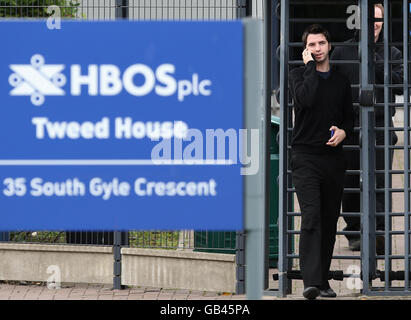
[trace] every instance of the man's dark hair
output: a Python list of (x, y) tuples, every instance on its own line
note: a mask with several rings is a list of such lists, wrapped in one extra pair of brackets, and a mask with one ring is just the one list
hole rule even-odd
[(325, 28), (318, 24), (312, 24), (306, 28), (302, 36), (303, 46), (305, 48), (307, 44), (307, 39), (309, 34), (323, 34), (329, 43), (330, 41), (330, 35), (328, 31)]

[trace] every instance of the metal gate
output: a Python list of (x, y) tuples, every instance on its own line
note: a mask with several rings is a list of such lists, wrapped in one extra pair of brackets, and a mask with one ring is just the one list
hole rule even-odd
[[(359, 170), (347, 170), (346, 175), (357, 176), (360, 182), (358, 187), (345, 189), (343, 194), (358, 194), (361, 200), (360, 212), (343, 212), (340, 217), (361, 217), (361, 231), (337, 231), (337, 238), (361, 233), (361, 253), (352, 255), (336, 253), (333, 257), (334, 261), (338, 260), (343, 265), (347, 266), (348, 261), (357, 261), (358, 271), (352, 272), (356, 268), (338, 270), (332, 269), (329, 275), (329, 279), (340, 280), (350, 278), (362, 280), (362, 293), (366, 295), (410, 295), (410, 126), (408, 73), (409, 61), (408, 43), (410, 35), (409, 20), (411, 7), (409, 0), (390, 0), (378, 1), (370, 0), (348, 1), (300, 1), (282, 0), (280, 12), (281, 25), (280, 72), (280, 122), (279, 215), (279, 260), (278, 275), (274, 275), (274, 279), (279, 281), (277, 295), (284, 296), (292, 293), (292, 281), (301, 278), (298, 262), (298, 229), (300, 214), (292, 182), (289, 161), (291, 134), (293, 123), (293, 104), (288, 93), (288, 72), (294, 65), (302, 65), (301, 56), (301, 36), (303, 28), (314, 23), (320, 23), (330, 28), (332, 46), (355, 46), (359, 50), (358, 59), (349, 61), (330, 61), (335, 64), (353, 64), (360, 70), (358, 82), (352, 84), (353, 89), (359, 92), (358, 103), (353, 106), (359, 108), (360, 125), (353, 130), (359, 134), (359, 145), (344, 145), (344, 151), (355, 150), (360, 153), (361, 159)], [(341, 34), (336, 34), (337, 42), (332, 41), (337, 29), (345, 36), (349, 22), (359, 36), (358, 40), (353, 42), (343, 42)], [(384, 27), (380, 35), (384, 41), (374, 43), (374, 21), (384, 21)], [(381, 3), (384, 7), (384, 19), (374, 19), (374, 3)], [(376, 253), (376, 237), (383, 239), (385, 248), (381, 254)], [(390, 50), (393, 45), (402, 51), (402, 58), (395, 60)], [(374, 52), (379, 47), (383, 52), (383, 60), (376, 59)], [(376, 230), (376, 218), (384, 220), (384, 228)], [(376, 113), (383, 114), (384, 123), (376, 123)], [(381, 79), (375, 77), (375, 68), (380, 68)], [(393, 77), (394, 68), (401, 73), (400, 77)], [(394, 133), (399, 137), (396, 144), (391, 137)], [(297, 40), (292, 34), (300, 30)], [(303, 5), (305, 13), (301, 15), (299, 10)], [(393, 126), (392, 118), (394, 109), (396, 112)], [(403, 98), (393, 95), (402, 93)], [(309, 17), (314, 9), (317, 13)]]

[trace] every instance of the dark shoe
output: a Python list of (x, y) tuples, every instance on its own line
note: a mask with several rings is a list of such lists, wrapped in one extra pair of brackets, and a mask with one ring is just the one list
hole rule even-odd
[(385, 253), (385, 240), (384, 236), (379, 235), (381, 236), (376, 236), (376, 251), (377, 255), (384, 255)]
[(320, 295), (321, 297), (332, 298), (336, 297), (338, 295), (330, 288), (324, 290), (320, 290)]
[(361, 243), (360, 239), (351, 239), (347, 240), (349, 241), (349, 249), (352, 251), (360, 251), (361, 247)]
[(303, 292), (303, 296), (307, 299), (311, 300), (314, 299), (320, 295), (320, 290), (316, 287), (306, 287)]

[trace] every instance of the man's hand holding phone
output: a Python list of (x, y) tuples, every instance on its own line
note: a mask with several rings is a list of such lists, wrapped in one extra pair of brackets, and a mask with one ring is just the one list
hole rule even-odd
[(339, 127), (333, 126), (330, 129), (331, 132), (334, 132), (331, 137), (326, 144), (327, 145), (334, 147), (338, 146), (341, 142), (345, 139), (346, 135), (345, 131), (342, 129), (337, 128)]
[(314, 59), (312, 53), (307, 49), (305, 49), (302, 53), (302, 55), (303, 61), (305, 65), (310, 61), (314, 61)]

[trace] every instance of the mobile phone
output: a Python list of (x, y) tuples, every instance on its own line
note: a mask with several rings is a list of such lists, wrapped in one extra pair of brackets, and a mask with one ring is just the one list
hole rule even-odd
[(316, 61), (315, 58), (314, 54), (312, 52), (311, 55), (314, 61)]
[(331, 137), (329, 138), (332, 138), (334, 134), (335, 131), (333, 130), (331, 130)]

